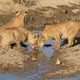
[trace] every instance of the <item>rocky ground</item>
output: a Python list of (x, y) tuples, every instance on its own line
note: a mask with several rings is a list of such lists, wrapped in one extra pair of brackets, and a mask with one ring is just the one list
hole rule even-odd
[(4, 48), (0, 47), (0, 71), (17, 71), (26, 70), (37, 69), (38, 68), (37, 61), (40, 60), (47, 60), (47, 58), (43, 53), (38, 51), (39, 50), (34, 50), (30, 51), (26, 48), (25, 47), (23, 51), (23, 49), (21, 50), (14, 46), (13, 48), (9, 47), (8, 48)]
[[(30, 56), (33, 55), (29, 52), (27, 51), (29, 50), (25, 50), (27, 49), (20, 51), (22, 50), (18, 50), (17, 48), (10, 49), (12, 48), (1, 48), (0, 46), (0, 68), (1, 72), (3, 70), (7, 71), (5, 70), (22, 70), (29, 69), (27, 70), (32, 69), (33, 69), (37, 67), (37, 64), (36, 64), (34, 59), (36, 59), (35, 54), (34, 56)], [(33, 51), (33, 53), (34, 53), (34, 52)]]

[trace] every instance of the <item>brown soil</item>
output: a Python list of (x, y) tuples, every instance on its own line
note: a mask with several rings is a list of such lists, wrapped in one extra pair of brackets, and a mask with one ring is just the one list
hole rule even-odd
[(43, 53), (36, 50), (34, 50), (30, 52), (28, 49), (20, 50), (16, 47), (10, 48), (11, 47), (7, 48), (1, 48), (0, 46), (0, 71), (19, 71), (24, 70), (22, 71), (27, 70), (37, 69), (39, 66), (37, 65), (37, 61), (38, 61), (42, 60), (40, 61), (44, 62), (48, 61), (48, 59)]
[(23, 51), (16, 49), (18, 48), (12, 48), (14, 49), (8, 48), (0, 48), (0, 68), (1, 72), (3, 70), (22, 70), (29, 69), (27, 70), (32, 69), (33, 69), (37, 67), (37, 65), (33, 59), (33, 58), (37, 58), (36, 57), (32, 57), (30, 52), (27, 51), (29, 50), (21, 50)]

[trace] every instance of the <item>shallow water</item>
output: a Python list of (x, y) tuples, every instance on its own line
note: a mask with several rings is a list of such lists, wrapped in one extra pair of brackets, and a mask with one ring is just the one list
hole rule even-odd
[[(43, 63), (41, 62), (36, 63), (39, 65), (39, 68), (32, 70), (28, 71), (14, 72), (0, 72), (0, 80), (80, 80), (80, 75), (79, 75), (72, 77), (67, 77), (59, 79), (58, 78), (54, 79), (49, 79), (38, 76), (39, 74), (52, 68), (54, 67), (50, 65), (46, 63), (44, 65), (44, 61)], [(48, 40), (47, 40), (45, 44), (51, 44), (52, 46), (47, 47), (45, 46), (41, 47), (43, 48), (38, 48), (39, 51), (41, 51), (49, 58), (53, 55), (54, 51), (52, 48), (53, 45), (54, 45), (51, 39), (50, 39)], [(28, 45), (27, 49), (28, 47), (29, 51), (33, 51), (32, 50), (31, 46), (27, 43), (26, 44)], [(63, 40), (61, 40), (61, 44), (63, 45)], [(39, 34), (42, 32), (38, 32)], [(45, 65), (47, 64), (47, 66)]]

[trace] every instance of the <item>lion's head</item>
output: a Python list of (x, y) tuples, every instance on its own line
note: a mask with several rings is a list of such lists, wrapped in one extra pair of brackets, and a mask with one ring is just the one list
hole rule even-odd
[(38, 39), (38, 46), (41, 47), (44, 45), (45, 41), (45, 37), (41, 35), (40, 35)]
[(28, 42), (31, 46), (33, 48), (37, 47), (38, 43), (37, 43), (39, 35), (38, 34), (34, 32), (30, 32), (28, 36)]
[(16, 11), (16, 16), (18, 16), (22, 14), (23, 16), (27, 15), (25, 14), (29, 12), (28, 11), (24, 9), (20, 9)]

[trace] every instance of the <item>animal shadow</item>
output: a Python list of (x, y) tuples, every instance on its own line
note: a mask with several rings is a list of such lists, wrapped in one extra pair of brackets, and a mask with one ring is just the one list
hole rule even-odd
[[(76, 38), (77, 42), (72, 45), (75, 46), (79, 44), (80, 44), (80, 37), (78, 37)], [(68, 40), (66, 38), (64, 41), (64, 45), (67, 44), (68, 44)]]

